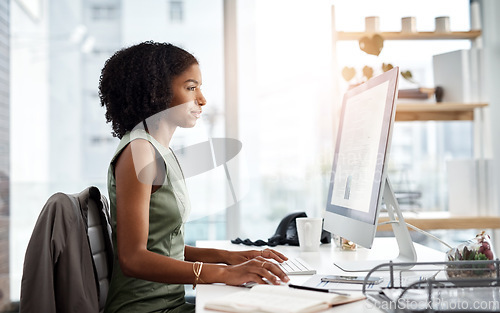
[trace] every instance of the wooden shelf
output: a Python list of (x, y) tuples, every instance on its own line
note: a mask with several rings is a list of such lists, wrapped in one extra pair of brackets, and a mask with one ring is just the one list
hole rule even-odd
[[(481, 30), (475, 31), (453, 32), (446, 33), (426, 32), (409, 33), (393, 32), (382, 32), (377, 34), (381, 36), (386, 40), (447, 40), (451, 39), (458, 40), (462, 39), (465, 40), (471, 40), (475, 39), (481, 35)], [(374, 34), (363, 32), (337, 32), (336, 34), (337, 38), (335, 39), (344, 41), (349, 40), (358, 40), (365, 36), (370, 36)]]
[(479, 108), (486, 107), (488, 103), (451, 103), (449, 102), (437, 103), (405, 102), (399, 102), (397, 105), (397, 109), (395, 119), (397, 121), (429, 121), (433, 120), (435, 121), (468, 120), (472, 121), (474, 118), (474, 109)]
[[(500, 217), (496, 216), (452, 216), (446, 212), (442, 212), (448, 214), (439, 214), (441, 212), (436, 212), (437, 214), (427, 214), (423, 216), (407, 217), (404, 213), (406, 222), (423, 230), (454, 229), (476, 229), (480, 230), (491, 229), (500, 229)], [(379, 225), (377, 229), (379, 231), (392, 231), (392, 227), (389, 223), (385, 225)], [(384, 222), (389, 220), (388, 217), (382, 216), (379, 219), (379, 223)]]

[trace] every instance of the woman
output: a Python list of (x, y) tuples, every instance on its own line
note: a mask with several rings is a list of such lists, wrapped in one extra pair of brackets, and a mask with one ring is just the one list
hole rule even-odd
[(198, 61), (186, 51), (171, 44), (145, 42), (116, 52), (106, 63), (101, 74), (99, 89), (101, 105), (106, 107), (106, 121), (112, 123), (113, 135), (121, 139), (108, 170), (108, 187), (111, 209), (115, 258), (112, 278), (105, 312), (194, 312), (194, 305), (186, 303), (184, 297), (184, 284), (211, 283), (224, 283), (230, 285), (238, 285), (251, 281), (262, 283), (266, 280), (274, 284), (288, 281), (288, 277), (274, 264), (264, 260), (273, 259), (279, 262), (286, 260), (285, 256), (271, 249), (234, 252), (222, 250), (197, 248), (184, 245), (184, 224), (190, 211), (190, 206), (182, 171), (172, 151), (168, 148), (172, 137), (177, 127), (194, 127), (206, 102), (200, 89), (202, 82)]

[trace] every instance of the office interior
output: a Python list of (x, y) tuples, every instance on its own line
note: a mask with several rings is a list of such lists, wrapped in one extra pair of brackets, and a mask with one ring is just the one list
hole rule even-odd
[[(146, 40), (171, 42), (193, 53), (199, 60), (203, 77), (203, 90), (208, 102), (201, 120), (194, 129), (180, 129), (172, 142), (174, 151), (218, 138), (239, 140), (242, 148), (237, 154), (216, 164), (208, 171), (186, 178), (193, 207), (186, 229), (186, 242), (193, 244), (198, 240), (224, 240), (236, 238), (266, 239), (273, 234), (281, 218), (292, 212), (304, 211), (309, 216), (320, 217), (325, 207), (342, 93), (364, 80), (363, 67), (370, 67), (375, 75), (382, 73), (382, 64), (392, 64), (412, 73), (412, 79), (400, 78), (400, 89), (435, 88), (435, 56), (453, 52), (476, 56), (472, 59), (462, 58), (462, 77), (452, 77), (468, 94), (456, 94), (451, 103), (468, 106), (466, 111), (441, 112), (439, 118), (427, 118), (410, 111), (409, 117), (396, 122), (391, 147), (389, 177), (400, 197), (403, 214), (416, 221), (430, 219), (429, 231), (454, 245), (474, 236), (487, 220), (497, 252), (500, 248), (495, 222), (500, 218), (498, 194), (500, 190), (500, 123), (500, 49), (500, 2), (492, 0), (381, 1), (229, 0), (167, 0), (157, 1), (117, 0), (98, 1), (82, 0), (1, 0), (0, 5), (1, 78), (0, 197), (0, 312), (10, 310), (19, 299), (24, 254), (39, 212), (50, 195), (56, 192), (76, 193), (88, 186), (96, 186), (106, 195), (107, 166), (118, 142), (105, 120), (97, 91), (100, 71), (106, 59), (120, 48)], [(366, 17), (378, 17), (378, 32), (401, 32), (403, 17), (415, 17), (416, 32), (435, 32), (436, 18), (447, 16), (450, 33), (480, 32), (477, 36), (460, 38), (385, 40), (378, 56), (361, 50), (357, 39), (342, 39), (338, 32), (366, 32)], [(443, 108), (448, 102), (436, 103), (433, 95), (427, 99), (400, 99), (414, 105), (425, 104)], [(446, 247), (414, 232), (414, 240), (444, 251)], [(344, 68), (356, 71), (349, 80), (341, 75)], [(452, 226), (447, 226), (451, 217), (461, 217)]]

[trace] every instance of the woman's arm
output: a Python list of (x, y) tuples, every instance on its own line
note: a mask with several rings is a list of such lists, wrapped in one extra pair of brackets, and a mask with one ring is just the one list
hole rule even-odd
[(210, 263), (221, 263), (234, 265), (236, 264), (240, 264), (257, 257), (262, 257), (266, 259), (273, 259), (280, 263), (288, 259), (285, 255), (275, 250), (267, 248), (262, 250), (231, 251), (216, 249), (192, 247), (193, 246), (185, 246), (185, 259), (189, 261), (200, 261)]
[(147, 250), (147, 242), (149, 230), (149, 204), (153, 182), (157, 175), (156, 166), (152, 166), (155, 162), (155, 150), (147, 140), (138, 139), (131, 142), (120, 155), (115, 165), (116, 189), (116, 220), (117, 224), (116, 228), (118, 257), (122, 271), (125, 275), (147, 280), (171, 283), (188, 283), (193, 281), (193, 276), (190, 272), (190, 265), (152, 252)]
[[(141, 279), (166, 283), (191, 284), (195, 279), (193, 262), (179, 261), (147, 250), (147, 244), (149, 229), (149, 204), (153, 183), (157, 175), (157, 170), (155, 165), (155, 150), (147, 140), (138, 139), (131, 142), (122, 152), (118, 159), (115, 167), (116, 187), (116, 218), (117, 226), (116, 230), (118, 258), (122, 270), (125, 275)], [(238, 265), (230, 266), (218, 264), (204, 264), (200, 277), (202, 282), (209, 283), (219, 282), (234, 285), (238, 285), (250, 281), (264, 283), (263, 277), (274, 283), (278, 283), (278, 277), (283, 281), (288, 281), (287, 277), (276, 265), (266, 262), (264, 258), (258, 257)], [(208, 260), (207, 251), (201, 253)], [(221, 255), (211, 257), (217, 261)]]

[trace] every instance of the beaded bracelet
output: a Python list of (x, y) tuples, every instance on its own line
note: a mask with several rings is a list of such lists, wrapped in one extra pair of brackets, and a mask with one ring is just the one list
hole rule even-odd
[(203, 282), (200, 278), (201, 270), (202, 272), (203, 262), (195, 262), (193, 265), (193, 272), (195, 276), (195, 280), (193, 284), (193, 290), (195, 289), (198, 282), (198, 281)]

